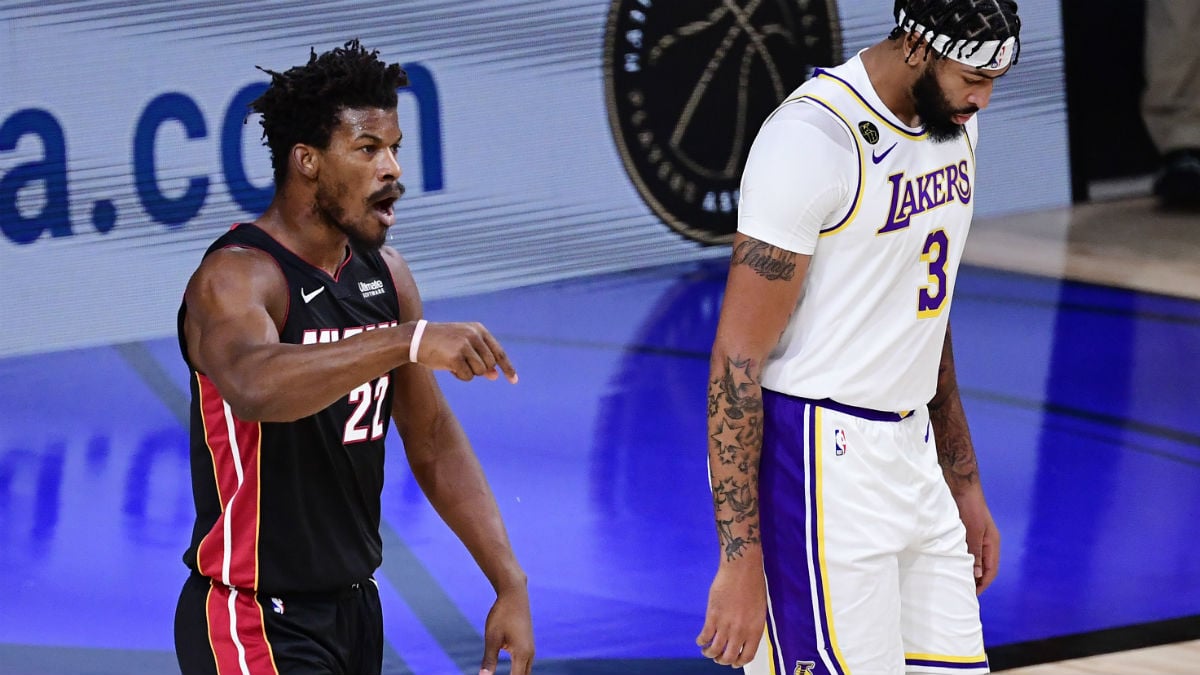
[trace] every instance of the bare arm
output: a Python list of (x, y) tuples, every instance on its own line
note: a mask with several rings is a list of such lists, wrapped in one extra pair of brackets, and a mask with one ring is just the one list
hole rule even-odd
[[(395, 393), (392, 413), (414, 476), (431, 504), (471, 554), (497, 593), (497, 601), (489, 615), (485, 635), (484, 669), (494, 672), (499, 648), (509, 651), (513, 660), (512, 673), (525, 674), (530, 672), (534, 651), (533, 637), (525, 575), (513, 552), (499, 509), (482, 468), (464, 431), (449, 406), (431, 370), (418, 364), (424, 359), (419, 355), (418, 363), (401, 366), (394, 371)], [(397, 255), (390, 255), (388, 261), (401, 298), (401, 313), (404, 318), (420, 318), (423, 312), (418, 292), (407, 267)], [(497, 357), (507, 363), (503, 350), (496, 344)]]
[(698, 642), (704, 647), (704, 654), (722, 664), (740, 666), (752, 659), (763, 629), (765, 608), (758, 500), (758, 472), (761, 453), (763, 414), (761, 379), (763, 363), (780, 338), (797, 303), (811, 257), (790, 252), (740, 234), (735, 237), (726, 292), (711, 357), (708, 393), (708, 459), (720, 553), (720, 567), (710, 593), (708, 616)]
[(187, 311), (184, 325), (192, 364), (214, 382), (239, 419), (262, 421), (292, 421), (324, 409), (358, 385), (371, 380), (406, 362), (413, 323), (366, 332), (339, 342), (315, 345), (281, 344), (278, 332), (289, 306), (285, 276), (265, 252), (248, 248), (226, 248), (210, 254), (192, 277), (185, 292)]
[[(358, 386), (408, 362), (409, 346), (416, 324), (411, 320), (394, 327), (380, 328), (331, 343), (306, 345), (280, 343), (279, 332), (288, 311), (287, 281), (270, 256), (257, 249), (234, 247), (217, 251), (206, 257), (184, 291), (187, 308), (184, 327), (192, 363), (214, 382), (239, 419), (261, 421), (292, 421), (322, 410)], [(430, 367), (451, 371), (458, 379), (469, 380), (476, 376), (497, 378), (496, 367), (512, 379), (517, 376), (490, 334), (478, 324), (430, 324), (421, 345), (421, 360)]]
[(957, 383), (949, 325), (945, 337), (936, 393), (929, 405), (930, 422), (934, 433), (938, 456), (945, 480), (958, 505), (960, 516), (966, 528), (968, 550), (975, 558), (975, 572), (977, 591), (981, 593), (994, 579), (998, 571), (1000, 536), (986, 503), (980, 481), (977, 461)]
[(739, 234), (735, 239), (723, 307), (711, 356), (708, 401), (709, 465), (719, 541), (722, 549), (722, 563), (733, 563), (747, 556), (759, 556), (759, 529), (757, 476), (763, 428), (761, 379), (762, 364), (777, 343), (798, 300), (809, 257), (789, 252)]
[(948, 325), (939, 368), (937, 390), (929, 405), (930, 419), (935, 436), (939, 461), (947, 483), (956, 496), (979, 486), (979, 474), (975, 453), (957, 384), (950, 330)]

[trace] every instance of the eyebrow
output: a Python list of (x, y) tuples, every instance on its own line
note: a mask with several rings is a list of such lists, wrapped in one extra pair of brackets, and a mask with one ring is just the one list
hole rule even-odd
[[(378, 143), (383, 143), (383, 139), (380, 137), (368, 132), (362, 132), (355, 139), (355, 141), (368, 140)], [(403, 135), (401, 132), (396, 142), (398, 143), (403, 139)]]
[(989, 75), (981, 69), (976, 68), (967, 72), (971, 75), (982, 77), (986, 79), (993, 80), (997, 79), (1007, 73), (1007, 72), (996, 75)]

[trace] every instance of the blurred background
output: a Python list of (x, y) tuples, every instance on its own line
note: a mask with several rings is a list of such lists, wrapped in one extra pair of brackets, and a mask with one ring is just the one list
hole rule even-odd
[[(405, 195), (388, 241), (409, 259), (431, 320), (481, 320), (505, 343), (522, 377), (519, 386), (441, 380), (488, 473), (531, 587), (540, 673), (716, 673), (694, 648), (717, 555), (705, 469), (704, 386), (737, 210), (737, 183), (753, 135), (770, 110), (818, 66), (837, 63), (888, 35), (893, 3), (882, 0), (404, 0), (385, 7), (354, 2), (63, 2), (0, 2), (0, 579), (0, 675), (175, 673), (171, 624), (193, 515), (187, 461), (187, 376), (173, 333), (182, 289), (207, 245), (235, 222), (253, 220), (272, 198), (269, 155), (245, 106), (267, 86), (263, 68), (282, 70), (354, 37), (406, 68), (411, 82), (400, 94)], [(1200, 214), (1163, 208), (1151, 190), (1162, 160), (1141, 119), (1145, 4), (1138, 0), (1024, 0), (1021, 59), (981, 116), (975, 218), (952, 314), (959, 376), (991, 506), (1005, 540), (1001, 576), (980, 601), (993, 668), (1016, 669), (1083, 657), (1168, 661), (1162, 672), (1195, 672), (1200, 628), (1200, 415)], [(380, 571), (389, 673), (477, 673), (490, 588), (466, 553), (424, 501), (391, 431), (384, 513), (385, 562)]]

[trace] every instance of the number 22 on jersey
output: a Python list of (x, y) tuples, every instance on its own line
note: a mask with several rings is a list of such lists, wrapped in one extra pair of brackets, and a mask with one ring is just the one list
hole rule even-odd
[[(349, 403), (355, 406), (345, 425), (343, 444), (349, 444), (369, 440), (376, 440), (382, 437), (385, 431), (383, 405), (390, 381), (390, 375), (384, 375), (374, 382), (364, 383), (350, 392), (348, 398)], [(362, 422), (372, 407), (373, 402), (373, 415), (369, 426)]]

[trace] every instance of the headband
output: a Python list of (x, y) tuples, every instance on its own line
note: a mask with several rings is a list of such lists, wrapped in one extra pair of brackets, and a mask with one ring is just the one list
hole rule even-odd
[(999, 70), (1005, 68), (1012, 62), (1015, 51), (1016, 37), (1010, 37), (1002, 41), (998, 40), (981, 41), (973, 40), (957, 40), (943, 34), (936, 33), (908, 18), (903, 8), (898, 15), (898, 25), (904, 31), (917, 34), (928, 42), (934, 51), (948, 58), (972, 67), (989, 70)]

